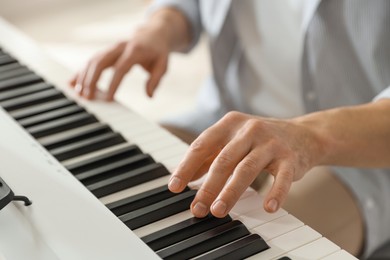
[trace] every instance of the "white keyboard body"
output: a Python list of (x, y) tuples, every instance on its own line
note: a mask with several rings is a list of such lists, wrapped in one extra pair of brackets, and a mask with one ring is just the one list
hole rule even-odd
[[(0, 150), (1, 166), (0, 175), (17, 194), (28, 196), (33, 201), (33, 205), (26, 207), (18, 202), (13, 202), (0, 211), (0, 259), (142, 259), (158, 259), (157, 255), (138, 238), (190, 217), (190, 211), (183, 212), (146, 226), (132, 231), (107, 209), (104, 204), (166, 184), (169, 177), (163, 177), (153, 181), (104, 197), (99, 201), (35, 140), (12, 119), (4, 110), (0, 109), (0, 124), (2, 128), (0, 139)], [(146, 120), (118, 103), (106, 103), (102, 101), (90, 102), (79, 99), (67, 84), (72, 75), (63, 67), (53, 61), (29, 39), (5, 21), (0, 19), (0, 46), (38, 74), (57, 87), (104, 122), (120, 133), (131, 143), (137, 144), (143, 151), (152, 155), (155, 160), (162, 162), (171, 172), (180, 161), (187, 148), (185, 144), (155, 124)], [(285, 256), (295, 259), (356, 259), (281, 208), (276, 214), (266, 213), (262, 207), (262, 198), (254, 191), (249, 189), (231, 212), (231, 216), (242, 221), (251, 232), (260, 234), (271, 248), (250, 259), (276, 259)], [(73, 162), (92, 155), (92, 154), (71, 160)]]

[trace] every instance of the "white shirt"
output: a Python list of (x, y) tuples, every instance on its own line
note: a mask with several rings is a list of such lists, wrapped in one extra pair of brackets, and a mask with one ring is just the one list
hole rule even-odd
[(301, 98), (300, 76), (301, 61), (301, 57), (303, 46), (303, 39), (305, 27), (304, 22), (306, 22), (305, 18), (311, 5), (317, 1), (307, 0), (275, 0), (271, 1), (265, 0), (251, 0), (249, 1), (232, 1), (234, 13), (233, 15), (236, 26), (236, 30), (240, 37), (242, 46), (249, 61), (259, 76), (260, 82), (255, 83), (261, 90), (249, 98), (251, 106), (256, 114), (261, 114), (276, 117), (293, 117), (303, 114), (304, 110)]

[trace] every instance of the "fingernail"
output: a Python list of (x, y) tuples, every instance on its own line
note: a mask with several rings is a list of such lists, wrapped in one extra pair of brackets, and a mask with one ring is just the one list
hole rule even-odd
[(198, 217), (203, 217), (207, 215), (208, 211), (208, 209), (206, 205), (200, 202), (197, 202), (194, 206), (192, 210), (193, 214)]
[(273, 212), (275, 212), (278, 208), (278, 203), (276, 199), (271, 199), (268, 203), (267, 205), (269, 209)]
[(169, 180), (169, 185), (168, 185), (170, 190), (175, 191), (180, 189), (182, 185), (182, 181), (178, 178), (176, 177), (172, 177), (170, 181)]
[(217, 214), (218, 215), (225, 215), (226, 213), (227, 208), (227, 204), (221, 200), (219, 200), (215, 202), (212, 206), (213, 213)]

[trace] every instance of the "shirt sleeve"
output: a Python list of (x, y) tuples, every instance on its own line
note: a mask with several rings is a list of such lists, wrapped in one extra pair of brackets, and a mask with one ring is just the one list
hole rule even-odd
[(388, 87), (378, 94), (374, 99), (374, 101), (375, 101), (386, 98), (390, 98), (390, 86)]
[(197, 0), (155, 0), (149, 8), (147, 13), (150, 15), (152, 13), (163, 7), (169, 7), (174, 8), (178, 10), (183, 13), (183, 14), (188, 20), (190, 24), (191, 28), (191, 42), (189, 46), (181, 52), (189, 52), (196, 45), (199, 40), (202, 30), (202, 25), (200, 16), (199, 1)]

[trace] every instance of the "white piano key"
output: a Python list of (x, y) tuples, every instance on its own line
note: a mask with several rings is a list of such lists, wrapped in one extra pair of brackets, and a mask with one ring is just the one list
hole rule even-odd
[(40, 142), (45, 142), (58, 139), (63, 137), (69, 134), (75, 134), (85, 130), (93, 129), (94, 128), (102, 124), (97, 123), (93, 123), (91, 124), (79, 127), (61, 132), (44, 137), (37, 139), (39, 143)]
[(151, 152), (152, 157), (159, 161), (163, 161), (166, 159), (168, 159), (178, 155), (183, 156), (187, 149), (187, 147), (178, 143), (177, 145), (173, 146), (168, 149), (160, 150)]
[(137, 143), (141, 146), (146, 143), (162, 141), (166, 142), (168, 140), (174, 143), (178, 141), (172, 141), (176, 139), (169, 138), (165, 132), (160, 131), (161, 129), (156, 130), (158, 131), (149, 131), (145, 132), (141, 131), (141, 132), (136, 134), (130, 127), (126, 127), (122, 130), (118, 130), (127, 140), (132, 141), (136, 140)]
[(176, 169), (179, 164), (183, 158), (183, 156), (181, 155), (177, 155), (175, 156), (164, 160), (163, 163), (172, 174)]
[(272, 221), (256, 227), (252, 229), (251, 228), (251, 232), (259, 234), (265, 241), (268, 241), (286, 233), (291, 232), (291, 231), (301, 227), (305, 224), (290, 214), (289, 214), (276, 219)]
[(130, 124), (130, 125), (134, 126), (141, 125), (145, 125), (154, 126), (154, 124), (152, 124), (136, 114), (130, 113), (123, 113), (116, 115), (108, 117), (109, 118), (103, 118), (103, 120), (116, 125), (116, 124), (119, 125), (122, 123)]
[(320, 234), (307, 226), (302, 226), (302, 227), (268, 241), (267, 240), (267, 244), (271, 247), (267, 250), (263, 251), (263, 252), (249, 258), (247, 259), (272, 259), (277, 257), (282, 256), (290, 251), (307, 244), (320, 238), (322, 238)]
[(148, 225), (134, 230), (133, 231), (138, 237), (142, 237), (148, 235), (164, 228), (168, 227), (185, 220), (190, 218), (194, 216), (193, 215), (190, 211), (191, 210), (187, 210), (163, 219), (161, 220)]
[(301, 247), (298, 248), (287, 253), (286, 256), (292, 259), (297, 260), (316, 259), (320, 259), (336, 252), (340, 250), (340, 247), (335, 244), (329, 240), (323, 237), (321, 238)]
[(132, 110), (128, 110), (121, 106), (113, 102), (94, 101), (90, 101), (78, 98), (77, 101), (80, 104), (92, 113), (96, 113), (99, 118), (105, 119), (113, 117), (116, 117), (117, 115), (128, 114), (133, 114)]
[(116, 150), (120, 149), (128, 145), (129, 143), (124, 142), (124, 143), (119, 144), (105, 148), (94, 151), (90, 153), (84, 154), (61, 162), (65, 167), (71, 164), (77, 163), (94, 157), (110, 152)]
[(108, 204), (119, 200), (124, 198), (133, 196), (152, 189), (162, 186), (167, 185), (167, 184), (169, 180), (170, 176), (164, 176), (157, 179), (138, 185), (118, 192), (100, 198), (100, 201), (104, 204)]
[(156, 128), (152, 127), (150, 127), (150, 125), (146, 123), (137, 123), (124, 121), (118, 120), (116, 123), (111, 121), (114, 121), (112, 120), (108, 121), (104, 121), (111, 125), (114, 130), (120, 132), (126, 132), (128, 131), (134, 138), (135, 136), (144, 134), (148, 132), (152, 132), (156, 130)]
[(144, 139), (140, 143), (137, 141), (138, 144), (142, 150), (150, 154), (157, 153), (160, 151), (164, 151), (174, 148), (176, 143), (172, 140), (166, 139), (168, 140), (165, 140), (158, 137), (160, 137), (164, 135), (159, 136), (154, 134), (149, 134), (151, 135), (147, 135), (140, 137)]
[(123, 135), (126, 139), (132, 141), (133, 143), (135, 139), (137, 143), (137, 144), (144, 149), (149, 151), (150, 152), (159, 149), (153, 148), (149, 148), (154, 145), (152, 144), (161, 143), (167, 146), (172, 146), (176, 143), (172, 140), (167, 138), (165, 138), (165, 134), (158, 133), (158, 132), (154, 133), (150, 132), (140, 135), (135, 138), (134, 136), (129, 133), (124, 132)]
[(258, 209), (263, 206), (263, 198), (255, 192), (254, 194), (238, 201), (234, 207), (232, 209), (230, 213), (232, 217), (237, 218), (241, 215), (242, 215), (253, 210)]
[(289, 214), (284, 210), (278, 210), (278, 211), (274, 213), (270, 213), (266, 212), (262, 206), (260, 208), (251, 211), (239, 216), (238, 217), (237, 219), (243, 222), (248, 229), (251, 229), (264, 224), (271, 221), (286, 215)]
[(321, 259), (326, 260), (355, 260), (359, 259), (355, 257), (344, 250), (341, 250), (334, 253), (323, 258)]

